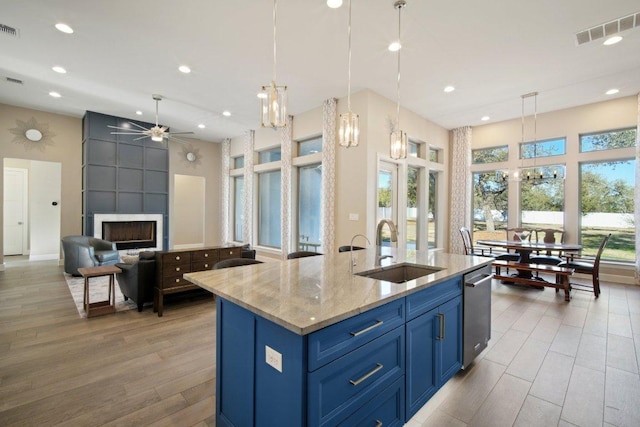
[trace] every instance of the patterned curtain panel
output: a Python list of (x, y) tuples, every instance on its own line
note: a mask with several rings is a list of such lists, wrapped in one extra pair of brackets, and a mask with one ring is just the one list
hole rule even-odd
[(450, 253), (464, 254), (464, 246), (459, 231), (462, 226), (470, 227), (471, 223), (472, 186), (471, 167), (471, 150), (472, 128), (468, 126), (453, 129), (452, 165), (451, 172), (450, 223)]
[(243, 242), (253, 245), (252, 225), (253, 215), (253, 188), (254, 166), (255, 131), (251, 130), (245, 133), (244, 148), (244, 207), (243, 230)]
[(290, 242), (292, 218), (291, 200), (292, 146), (292, 134), (293, 116), (287, 116), (287, 126), (280, 129), (281, 145), (281, 237), (281, 248), (283, 260), (287, 255), (290, 251)]
[(323, 106), (322, 168), (321, 228), (320, 233), (322, 240), (323, 253), (327, 254), (331, 254), (335, 252), (335, 217), (334, 213), (335, 205), (335, 157), (336, 135), (336, 116), (337, 100), (333, 98), (324, 101)]
[(635, 201), (634, 206), (634, 219), (636, 227), (635, 238), (636, 260), (635, 267), (635, 276), (636, 284), (640, 284), (640, 229), (637, 224), (640, 224), (640, 145), (640, 92), (638, 95), (638, 114), (637, 121), (636, 144), (636, 157), (635, 192), (634, 197)]
[(230, 202), (229, 197), (230, 193), (230, 178), (229, 174), (230, 170), (230, 139), (225, 139), (222, 144), (222, 154), (221, 183), (222, 187), (221, 192), (220, 208), (221, 210), (220, 214), (221, 218), (220, 225), (220, 238), (222, 243), (232, 240), (233, 237), (229, 229), (229, 214)]

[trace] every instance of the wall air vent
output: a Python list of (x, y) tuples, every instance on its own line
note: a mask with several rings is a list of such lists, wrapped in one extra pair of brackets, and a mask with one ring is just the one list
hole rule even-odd
[(629, 30), (640, 27), (640, 12), (620, 18), (580, 31), (575, 34), (577, 45), (580, 45), (607, 37)]
[(9, 77), (6, 77), (6, 81), (10, 83), (20, 84), (21, 86), (23, 83), (23, 81), (21, 80)]
[(14, 37), (19, 37), (19, 30), (15, 28), (2, 24), (0, 24), (0, 33), (8, 35)]

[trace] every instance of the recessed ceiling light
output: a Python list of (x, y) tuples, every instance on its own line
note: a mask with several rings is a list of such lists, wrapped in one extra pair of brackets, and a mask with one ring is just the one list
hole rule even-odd
[(141, 115), (144, 113), (142, 111), (138, 110), (136, 111), (136, 115)]
[(618, 93), (619, 91), (619, 89), (618, 89), (612, 88), (614, 89), (611, 89), (607, 91), (606, 90), (606, 95), (613, 95)]
[(61, 74), (65, 74), (67, 72), (66, 69), (60, 66), (53, 66), (52, 69), (54, 71)]
[(225, 111), (222, 112), (223, 116), (227, 117), (231, 116), (231, 113), (230, 112), (225, 110)]
[(203, 129), (206, 127), (204, 124), (198, 124), (198, 128)]
[(61, 97), (61, 94), (57, 92), (53, 91), (49, 92), (50, 97), (59, 98)]
[(265, 99), (267, 98), (267, 94), (263, 92), (261, 92), (257, 94), (257, 97), (261, 99)]
[(444, 88), (444, 92), (449, 93), (449, 92), (453, 92), (455, 89), (455, 87), (450, 85)]
[(180, 67), (179, 65), (179, 71), (186, 74), (190, 73), (191, 71), (190, 67), (189, 67), (185, 65), (181, 65)]
[(392, 52), (396, 52), (400, 50), (401, 48), (402, 47), (400, 42), (399, 41), (395, 41), (391, 43), (390, 43), (388, 47), (388, 50)]
[(62, 23), (57, 23), (56, 25), (55, 23), (55, 28), (64, 33), (68, 34), (72, 34), (74, 31), (69, 25)]
[(328, 7), (333, 8), (338, 8), (342, 6), (343, 2), (342, 0), (326, 0), (328, 1), (326, 3)]
[(488, 116), (484, 116), (480, 119), (483, 121), (487, 121), (490, 120), (490, 117)]
[(611, 45), (615, 44), (619, 42), (623, 39), (621, 36), (612, 36), (603, 42), (603, 44), (608, 46)]

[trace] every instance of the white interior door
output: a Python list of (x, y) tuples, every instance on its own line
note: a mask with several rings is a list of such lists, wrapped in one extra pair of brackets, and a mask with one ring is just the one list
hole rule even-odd
[(28, 231), (27, 216), (27, 191), (28, 173), (26, 169), (10, 168), (4, 168), (4, 240), (4, 255), (22, 255), (26, 253), (28, 248), (27, 241)]

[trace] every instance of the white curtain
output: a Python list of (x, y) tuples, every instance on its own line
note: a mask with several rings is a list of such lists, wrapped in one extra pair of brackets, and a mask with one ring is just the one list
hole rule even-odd
[(290, 251), (291, 231), (292, 218), (291, 199), (292, 147), (292, 128), (293, 116), (287, 116), (286, 127), (280, 129), (281, 145), (281, 249), (282, 257), (285, 258)]
[(637, 96), (638, 102), (638, 110), (636, 136), (636, 160), (635, 164), (636, 166), (635, 177), (634, 212), (635, 234), (635, 249), (636, 253), (635, 272), (635, 280), (636, 284), (640, 285), (640, 229), (638, 226), (640, 223), (640, 92)]
[(220, 206), (221, 211), (220, 214), (221, 218), (220, 225), (220, 238), (222, 243), (232, 240), (233, 237), (229, 229), (229, 212), (230, 202), (229, 198), (230, 194), (230, 178), (229, 174), (230, 170), (230, 139), (225, 139), (222, 144), (222, 154), (221, 183), (222, 187), (220, 197), (221, 197)]
[(472, 193), (471, 155), (472, 127), (466, 126), (453, 130), (453, 144), (451, 152), (452, 162), (451, 174), (450, 221), (450, 253), (464, 254), (464, 248), (459, 229), (464, 226), (471, 227)]
[(322, 187), (320, 236), (322, 240), (323, 253), (328, 254), (334, 253), (335, 249), (335, 217), (334, 213), (335, 205), (335, 156), (336, 134), (336, 118), (337, 100), (334, 98), (323, 101), (323, 124), (322, 147)]
[(252, 222), (253, 218), (253, 189), (254, 167), (254, 157), (255, 131), (251, 130), (245, 133), (244, 146), (244, 199), (243, 242), (253, 245)]

